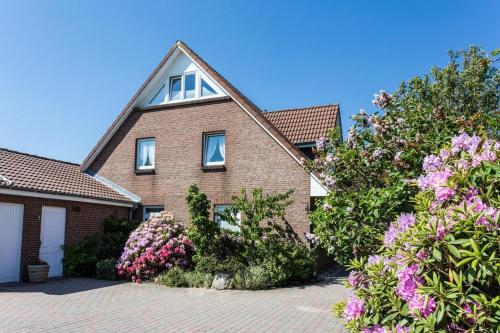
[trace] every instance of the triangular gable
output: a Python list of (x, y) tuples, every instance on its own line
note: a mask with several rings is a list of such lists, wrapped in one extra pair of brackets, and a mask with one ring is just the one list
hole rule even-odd
[(152, 96), (155, 87), (159, 87), (169, 66), (175, 61), (181, 52), (194, 64), (201, 70), (201, 72), (220, 88), (223, 94), (230, 97), (259, 125), (299, 164), (307, 157), (299, 150), (280, 132), (267, 120), (262, 111), (222, 76), (209, 65), (182, 41), (177, 41), (160, 63), (151, 74), (132, 98), (100, 140), (81, 164), (81, 169), (85, 171), (90, 165), (135, 107), (139, 106)]

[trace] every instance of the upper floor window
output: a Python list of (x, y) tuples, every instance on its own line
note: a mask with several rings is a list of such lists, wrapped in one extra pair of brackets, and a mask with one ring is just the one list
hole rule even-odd
[(204, 166), (218, 166), (224, 165), (225, 161), (225, 133), (209, 133), (204, 135), (203, 160)]
[(219, 93), (200, 72), (194, 71), (196, 72), (189, 72), (168, 77), (168, 78), (154, 94), (149, 97), (148, 105), (157, 105), (172, 102), (176, 102), (184, 100), (190, 100), (198, 98), (205, 98), (218, 95)]
[(146, 138), (137, 140), (136, 155), (136, 170), (143, 170), (154, 169), (155, 161), (155, 138)]
[(234, 221), (236, 225), (231, 224), (227, 221), (223, 220), (219, 213), (223, 212), (226, 209), (232, 208), (234, 206), (232, 205), (225, 204), (223, 205), (215, 205), (214, 208), (214, 215), (215, 221), (219, 227), (219, 228), (224, 229), (226, 229), (234, 231), (240, 231), (240, 227), (239, 227), (241, 220), (241, 216), (240, 212), (236, 213), (236, 215), (233, 215)]

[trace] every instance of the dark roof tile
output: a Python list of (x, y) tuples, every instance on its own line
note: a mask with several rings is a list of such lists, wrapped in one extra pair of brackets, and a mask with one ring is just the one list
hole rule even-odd
[(339, 108), (337, 104), (325, 105), (300, 108), (273, 111), (263, 113), (266, 117), (287, 139), (295, 144), (315, 141), (322, 137), (326, 137), (331, 129), (335, 127), (339, 112)]
[(125, 196), (100, 182), (91, 176), (81, 171), (79, 165), (71, 163), (18, 152), (2, 148), (0, 148), (0, 188), (7, 188), (15, 190), (19, 190), (39, 192), (96, 199), (119, 202), (132, 203), (131, 199)]

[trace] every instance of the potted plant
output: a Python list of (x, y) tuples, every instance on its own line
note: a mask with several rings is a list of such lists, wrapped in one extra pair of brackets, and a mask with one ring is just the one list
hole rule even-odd
[(31, 262), (27, 265), (29, 280), (31, 282), (43, 282), (47, 281), (48, 277), (48, 274), (50, 267), (46, 262), (40, 259), (38, 259), (32, 262)]

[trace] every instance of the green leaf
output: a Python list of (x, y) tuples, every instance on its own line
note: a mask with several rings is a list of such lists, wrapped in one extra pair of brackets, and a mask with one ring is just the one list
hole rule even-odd
[(456, 266), (456, 268), (458, 268), (470, 262), (476, 258), (472, 257), (469, 257), (467, 258), (466, 258), (460, 261)]
[(446, 244), (446, 245), (451, 254), (452, 254), (457, 258), (461, 258), (460, 252), (458, 250), (455, 246), (449, 243)]
[(440, 251), (436, 248), (433, 248), (433, 253), (432, 251), (433, 256), (437, 261), (441, 261), (442, 257), (442, 255)]

